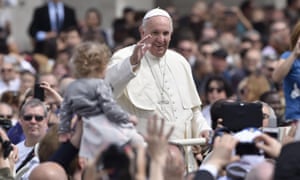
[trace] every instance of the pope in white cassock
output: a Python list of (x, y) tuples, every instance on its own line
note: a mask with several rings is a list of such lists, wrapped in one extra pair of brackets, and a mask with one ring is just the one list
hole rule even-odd
[(141, 39), (137, 44), (122, 49), (113, 54), (110, 64), (107, 71), (106, 78), (112, 85), (115, 98), (122, 107), (130, 113), (137, 116), (139, 121), (137, 125), (137, 130), (143, 134), (146, 132), (147, 120), (155, 113), (166, 120), (165, 126), (175, 126), (171, 139), (181, 139), (197, 137), (207, 137), (210, 129), (200, 111), (201, 102), (196, 90), (193, 80), (190, 66), (184, 57), (174, 51), (168, 49), (173, 30), (172, 19), (166, 11), (157, 8), (148, 11), (144, 17), (140, 29)]

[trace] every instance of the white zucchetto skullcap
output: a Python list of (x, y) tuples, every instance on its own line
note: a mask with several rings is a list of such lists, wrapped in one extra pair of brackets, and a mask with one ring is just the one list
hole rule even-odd
[(147, 12), (143, 19), (143, 20), (156, 16), (163, 16), (169, 18), (171, 21), (171, 18), (167, 11), (164, 10), (159, 8), (154, 8), (156, 9), (153, 9)]

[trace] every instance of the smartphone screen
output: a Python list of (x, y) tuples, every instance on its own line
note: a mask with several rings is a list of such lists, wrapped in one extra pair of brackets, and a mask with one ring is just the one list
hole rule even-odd
[(42, 101), (44, 101), (45, 97), (44, 93), (44, 89), (39, 85), (41, 84), (35, 84), (34, 89), (34, 98), (36, 98)]

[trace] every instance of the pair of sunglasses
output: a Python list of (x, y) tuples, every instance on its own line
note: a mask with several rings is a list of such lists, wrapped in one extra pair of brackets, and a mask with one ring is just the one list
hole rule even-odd
[(37, 122), (43, 121), (44, 120), (44, 116), (36, 115), (24, 115), (23, 118), (25, 121), (31, 121), (33, 117), (34, 117)]
[(224, 88), (215, 88), (209, 87), (208, 90), (209, 93), (212, 93), (213, 91), (217, 91), (217, 93), (222, 93), (220, 92), (224, 91)]

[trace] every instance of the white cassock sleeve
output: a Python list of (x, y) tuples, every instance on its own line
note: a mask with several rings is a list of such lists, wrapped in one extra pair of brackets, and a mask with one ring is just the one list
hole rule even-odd
[(108, 67), (105, 79), (112, 87), (113, 89), (113, 94), (115, 98), (118, 98), (124, 91), (124, 90), (131, 79), (135, 77), (136, 75), (132, 70), (132, 65), (130, 64), (130, 60), (131, 59), (127, 58), (126, 59), (120, 62), (114, 64)]
[(194, 138), (198, 138), (200, 134), (200, 132), (204, 131), (205, 130), (212, 130), (210, 126), (208, 124), (206, 120), (202, 114), (199, 108), (195, 108), (191, 109), (193, 110), (192, 127), (192, 137)]

